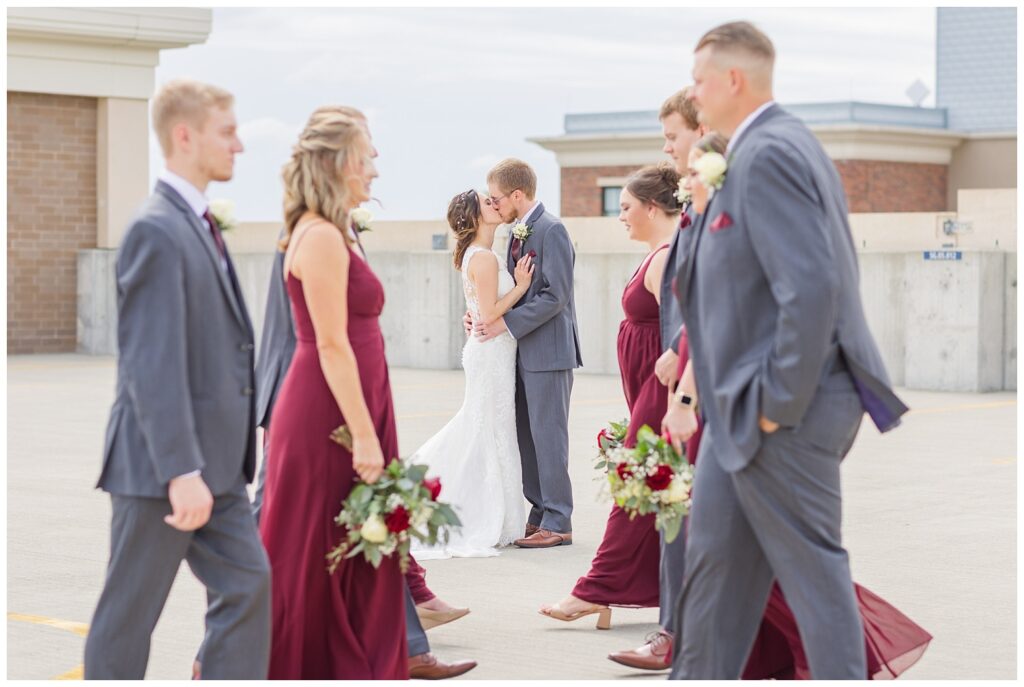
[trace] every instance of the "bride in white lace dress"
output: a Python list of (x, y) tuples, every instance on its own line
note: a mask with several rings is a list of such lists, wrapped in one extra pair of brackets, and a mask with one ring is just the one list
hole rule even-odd
[[(522, 535), (526, 521), (515, 413), (515, 373), (517, 342), (507, 332), (484, 343), (471, 336), (463, 347), (462, 360), (465, 376), (465, 395), (462, 407), (447, 424), (412, 455), (412, 461), (429, 465), (428, 476), (442, 478), (442, 500), (452, 503), (462, 522), (462, 528), (454, 533), (447, 545), (427, 549), (413, 548), (414, 557), (423, 560), (454, 557), (482, 557), (499, 555), (495, 547), (507, 546)], [(506, 313), (526, 292), (534, 275), (530, 256), (524, 256), (515, 268), (515, 280), (508, 271), (504, 259), (493, 250), (494, 234), (502, 219), (487, 197), (473, 190), (457, 195), (448, 206), (448, 221), (456, 236), (455, 265), (461, 272), (467, 307), (475, 321), (494, 321)]]

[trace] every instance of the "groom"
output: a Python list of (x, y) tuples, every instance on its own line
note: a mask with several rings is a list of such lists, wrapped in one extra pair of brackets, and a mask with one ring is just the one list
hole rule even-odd
[(774, 49), (768, 37), (746, 21), (721, 25), (703, 36), (694, 52), (694, 95), (702, 122), (730, 139), (724, 178), (701, 218), (676, 279), (706, 425), (698, 457), (679, 616), (682, 629), (671, 677), (686, 679), (739, 679), (760, 624), (773, 580), (777, 580), (795, 616), (813, 679), (866, 679), (865, 641), (841, 532), (840, 462), (852, 446), (865, 410), (883, 433), (895, 427), (907, 409), (893, 393), (881, 357), (869, 330), (860, 297), (858, 268), (843, 188), (835, 167), (811, 131), (772, 101)]
[(508, 258), (509, 273), (523, 255), (532, 254), (537, 270), (528, 292), (504, 317), (488, 325), (476, 324), (476, 335), (485, 341), (507, 330), (518, 342), (516, 378), (516, 423), (522, 466), (524, 495), (532, 505), (524, 537), (514, 543), (521, 548), (543, 548), (572, 544), (572, 492), (568, 469), (568, 415), (574, 368), (581, 366), (574, 301), (574, 251), (566, 227), (536, 199), (536, 175), (527, 163), (516, 159), (505, 159), (488, 172), (487, 183), (492, 204), (506, 223), (514, 223)]

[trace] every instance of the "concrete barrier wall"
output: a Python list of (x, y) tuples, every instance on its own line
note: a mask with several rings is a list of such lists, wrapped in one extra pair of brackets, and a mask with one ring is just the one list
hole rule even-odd
[[(891, 253), (869, 252), (860, 254), (862, 295), (868, 320), (895, 385), (918, 389), (961, 391), (1016, 389), (1016, 253), (964, 251), (960, 260), (946, 261), (925, 260), (923, 251)], [(415, 368), (452, 369), (460, 367), (463, 338), (461, 321), (464, 309), (460, 274), (452, 268), (449, 255), (443, 251), (371, 252), (370, 262), (384, 285), (387, 300), (381, 321), (390, 364)], [(616, 337), (622, 317), (621, 300), (622, 290), (643, 257), (640, 253), (578, 253), (575, 275), (577, 313), (585, 373), (617, 374)], [(79, 350), (99, 354), (113, 354), (116, 343), (116, 302), (113, 279), (113, 250), (87, 250), (79, 254)], [(239, 254), (234, 260), (259, 343), (273, 254)]]

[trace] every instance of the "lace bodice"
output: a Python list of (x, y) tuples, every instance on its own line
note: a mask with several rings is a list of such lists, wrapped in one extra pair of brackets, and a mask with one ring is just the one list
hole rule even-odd
[(463, 257), (461, 270), (464, 294), (467, 306), (476, 321), (480, 319), (479, 301), (476, 289), (468, 275), (468, 266), (473, 255), (480, 252), (486, 252), (492, 254), (498, 262), (498, 289), (497, 296), (499, 300), (516, 286), (513, 277), (509, 272), (502, 258), (495, 251), (476, 246), (470, 246)]

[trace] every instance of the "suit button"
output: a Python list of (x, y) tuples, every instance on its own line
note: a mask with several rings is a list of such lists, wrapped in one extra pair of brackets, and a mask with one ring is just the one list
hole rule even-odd
[(244, 343), (239, 346), (240, 351), (247, 352), (254, 350), (254, 344), (250, 343)]
[(249, 396), (253, 395), (254, 391), (252, 387), (246, 387), (242, 389), (242, 394), (246, 396)]

